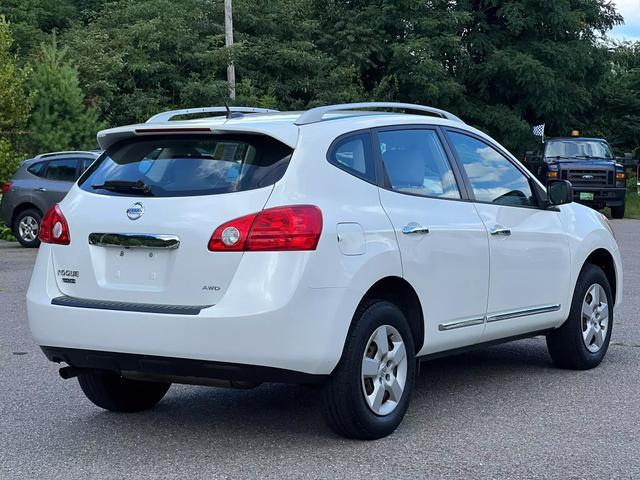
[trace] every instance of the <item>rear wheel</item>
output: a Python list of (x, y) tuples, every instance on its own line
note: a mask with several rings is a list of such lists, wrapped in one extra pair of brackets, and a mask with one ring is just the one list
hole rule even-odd
[(35, 209), (28, 209), (19, 213), (14, 222), (13, 232), (20, 244), (25, 247), (30, 248), (34, 248), (40, 246), (40, 241), (38, 237), (42, 217), (40, 212)]
[(614, 219), (620, 219), (624, 218), (625, 212), (625, 205), (621, 205), (623, 206), (611, 207), (611, 214)]
[(381, 438), (393, 432), (401, 422), (408, 407), (414, 383), (415, 367), (414, 343), (409, 325), (402, 312), (394, 305), (385, 301), (374, 301), (361, 306), (356, 313), (355, 324), (347, 339), (343, 358), (323, 390), (324, 402), (323, 414), (328, 424), (336, 433), (350, 438), (369, 439)]
[(93, 372), (82, 374), (78, 376), (79, 383), (86, 397), (97, 406), (113, 412), (137, 412), (149, 409), (156, 405), (165, 395), (171, 385), (170, 383), (152, 382), (126, 379), (115, 373), (109, 372)]
[(613, 300), (610, 286), (606, 276), (602, 269), (596, 266), (587, 264), (583, 269), (577, 282), (569, 317), (561, 327), (547, 335), (547, 343), (550, 354), (555, 364), (562, 368), (583, 370), (593, 368), (600, 364), (606, 353), (610, 342), (613, 320)]

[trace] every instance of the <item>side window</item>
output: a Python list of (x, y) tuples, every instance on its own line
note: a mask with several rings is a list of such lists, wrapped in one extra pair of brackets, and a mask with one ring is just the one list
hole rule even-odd
[(514, 165), (498, 151), (486, 144), (467, 135), (449, 131), (448, 135), (468, 177), (475, 197), (477, 201), (512, 206), (537, 206), (536, 199), (532, 191), (528, 178)]
[(80, 161), (82, 161), (81, 165), (80, 174), (84, 173), (84, 171), (96, 160), (92, 158), (85, 158)]
[(55, 160), (49, 161), (44, 177), (51, 180), (74, 182), (77, 177), (76, 173), (77, 161), (76, 159), (63, 159), (59, 160)]
[(413, 130), (400, 130), (384, 131), (379, 133), (379, 146), (384, 165), (390, 181), (392, 189), (399, 192), (426, 196), (459, 199), (460, 193), (452, 169), (436, 132), (432, 130), (420, 129)]
[(375, 176), (374, 165), (371, 156), (371, 145), (369, 133), (362, 133), (346, 137), (338, 141), (333, 147), (329, 156), (329, 161), (344, 171), (373, 183), (375, 182)]
[(46, 168), (46, 162), (38, 162), (28, 167), (28, 171), (34, 175), (41, 177), (45, 176), (44, 175), (44, 172)]

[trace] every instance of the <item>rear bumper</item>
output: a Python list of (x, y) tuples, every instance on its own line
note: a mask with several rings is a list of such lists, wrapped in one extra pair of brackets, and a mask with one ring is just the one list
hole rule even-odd
[[(58, 351), (83, 350), (96, 351), (107, 357), (127, 354), (183, 360), (243, 366), (250, 370), (260, 367), (266, 367), (313, 375), (325, 375), (331, 373), (339, 361), (351, 319), (356, 307), (350, 300), (356, 297), (346, 288), (309, 288), (305, 282), (294, 282), (287, 288), (271, 291), (255, 291), (229, 292), (220, 304), (202, 309), (198, 314), (184, 314), (118, 310), (51, 303), (62, 295), (56, 283), (52, 266), (50, 246), (45, 244), (39, 251), (27, 296), (27, 312), (32, 335), (39, 345)], [(66, 353), (67, 358), (81, 368), (86, 360)], [(227, 296), (241, 299), (233, 302), (227, 301)]]
[[(597, 205), (603, 207), (612, 207), (624, 205), (626, 192), (626, 188), (621, 188), (583, 187), (579, 185), (573, 185), (574, 201), (590, 205)], [(594, 200), (580, 200), (580, 194), (581, 192), (594, 194)]]
[(152, 377), (184, 378), (186, 383), (193, 383), (188, 379), (208, 379), (251, 382), (307, 383), (320, 383), (326, 380), (327, 375), (316, 375), (282, 369), (251, 365), (236, 364), (179, 358), (75, 349), (56, 347), (42, 346), (42, 351), (49, 360), (58, 363), (63, 362), (78, 369), (103, 370), (121, 372), (134, 372)]

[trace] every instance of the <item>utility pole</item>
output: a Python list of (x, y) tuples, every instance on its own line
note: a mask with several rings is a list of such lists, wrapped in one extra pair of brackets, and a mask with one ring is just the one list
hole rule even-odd
[[(233, 30), (232, 7), (232, 0), (224, 0), (225, 31), (225, 44), (227, 49), (230, 50), (233, 45)], [(229, 92), (229, 96), (233, 101), (236, 97), (235, 67), (229, 50), (229, 62), (227, 68), (227, 77)]]

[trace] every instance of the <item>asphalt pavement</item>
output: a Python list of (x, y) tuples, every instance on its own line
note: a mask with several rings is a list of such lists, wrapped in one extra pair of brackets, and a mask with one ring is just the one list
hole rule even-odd
[(36, 252), (0, 242), (0, 479), (257, 478), (554, 478), (640, 478), (640, 221), (624, 220), (612, 222), (623, 253), (625, 271), (624, 302), (615, 319), (611, 347), (602, 366), (584, 373), (553, 368), (543, 338), (524, 340), (424, 363), (404, 422), (393, 435), (375, 442), (349, 441), (336, 436), (324, 425), (319, 410), (318, 389), (273, 384), (246, 391), (174, 385), (161, 403), (151, 411), (138, 414), (113, 414), (100, 410), (85, 399), (76, 381), (60, 379), (57, 365), (48, 362), (31, 339), (27, 325), (24, 299)]

